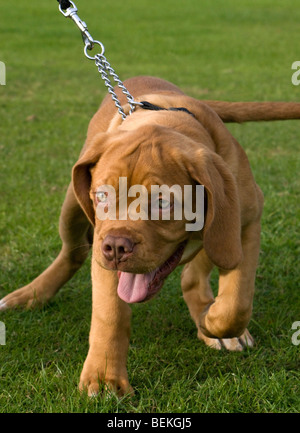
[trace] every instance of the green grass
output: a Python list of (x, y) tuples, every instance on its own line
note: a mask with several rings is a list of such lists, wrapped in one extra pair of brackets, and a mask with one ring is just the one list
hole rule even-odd
[[(87, 352), (91, 307), (90, 260), (47, 307), (33, 312), (2, 312), (0, 319), (5, 323), (7, 344), (0, 347), (0, 412), (298, 412), (300, 408), (299, 385), (299, 347), (291, 343), (292, 323), (300, 320), (299, 282), (299, 121), (280, 122), (228, 126), (247, 152), (257, 181), (265, 195), (260, 264), (258, 270), (253, 316), (249, 328), (256, 341), (255, 347), (242, 353), (216, 352), (197, 341), (195, 329), (181, 295), (178, 270), (171, 275), (158, 298), (144, 305), (133, 305), (132, 336), (128, 362), (129, 378), (136, 393), (133, 398), (88, 398), (77, 391), (78, 378)], [(83, 57), (81, 38), (73, 23), (59, 14), (56, 2), (32, 1), (1, 5), (1, 30), (0, 60), (6, 63), (7, 85), (0, 87), (0, 130), (1, 192), (0, 213), (1, 297), (30, 281), (54, 259), (60, 247), (57, 226), (60, 209), (70, 177), (70, 172), (83, 144), (88, 123), (106, 92), (94, 64)], [(156, 75), (174, 82), (192, 96), (202, 99), (247, 100), (300, 100), (300, 88), (291, 84), (291, 64), (299, 58), (299, 31), (300, 5), (291, 0), (197, 1), (165, 0), (159, 3), (142, 0), (103, 2), (91, 0), (87, 4), (78, 0), (79, 14), (88, 24), (91, 34), (104, 43), (109, 61), (122, 79), (141, 74)], [(212, 281), (216, 288), (216, 273)]]

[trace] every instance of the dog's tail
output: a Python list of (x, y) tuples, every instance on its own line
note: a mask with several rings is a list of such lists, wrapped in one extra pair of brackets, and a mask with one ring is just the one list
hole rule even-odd
[(214, 101), (207, 100), (209, 101), (201, 101), (213, 109), (220, 117), (225, 122), (233, 122), (238, 123), (250, 121), (266, 121), (277, 120), (300, 119), (300, 103), (290, 102), (236, 102)]

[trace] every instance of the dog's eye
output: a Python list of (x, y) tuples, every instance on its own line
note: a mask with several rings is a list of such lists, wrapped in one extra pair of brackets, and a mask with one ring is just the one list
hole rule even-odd
[(168, 209), (170, 206), (170, 202), (167, 200), (160, 198), (159, 201), (159, 209), (163, 209), (161, 210)]
[(108, 197), (108, 193), (103, 191), (97, 191), (96, 194), (96, 199), (98, 203), (107, 203)]

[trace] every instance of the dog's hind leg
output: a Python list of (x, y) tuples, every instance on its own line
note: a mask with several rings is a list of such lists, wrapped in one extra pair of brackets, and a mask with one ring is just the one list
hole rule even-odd
[(207, 338), (201, 331), (199, 327), (199, 316), (204, 309), (214, 301), (214, 297), (210, 285), (210, 281), (209, 281), (211, 272), (214, 266), (207, 256), (204, 250), (201, 250), (193, 260), (185, 265), (181, 275), (181, 283), (184, 299), (189, 309), (190, 314), (197, 327), (197, 335), (199, 339), (204, 341), (208, 345), (214, 348), (220, 348), (218, 340)]
[(58, 256), (48, 268), (29, 284), (9, 294), (0, 301), (0, 310), (4, 310), (8, 308), (23, 307), (28, 308), (37, 305), (42, 305), (51, 299), (57, 292), (74, 274), (82, 265), (88, 254), (92, 241), (92, 227), (77, 201), (74, 194), (72, 184), (70, 184), (66, 196), (61, 212), (59, 224), (59, 231), (62, 242), (62, 247)]

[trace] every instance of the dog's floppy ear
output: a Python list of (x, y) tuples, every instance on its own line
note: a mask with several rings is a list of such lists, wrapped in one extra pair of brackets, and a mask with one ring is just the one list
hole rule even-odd
[(107, 140), (107, 134), (103, 133), (99, 133), (94, 137), (92, 141), (88, 146), (86, 151), (82, 154), (77, 162), (74, 166), (72, 172), (72, 179), (74, 192), (77, 199), (89, 220), (94, 226), (95, 223), (95, 214), (92, 202), (89, 195), (91, 184), (91, 169), (98, 161), (102, 153), (103, 153), (104, 145)]
[(206, 218), (203, 230), (203, 246), (208, 256), (214, 264), (223, 269), (234, 269), (242, 259), (241, 232), (240, 209), (236, 183), (229, 169), (220, 157), (216, 154), (212, 152), (204, 150), (197, 150), (188, 163), (188, 169), (191, 176), (194, 180), (205, 187), (207, 202)]

